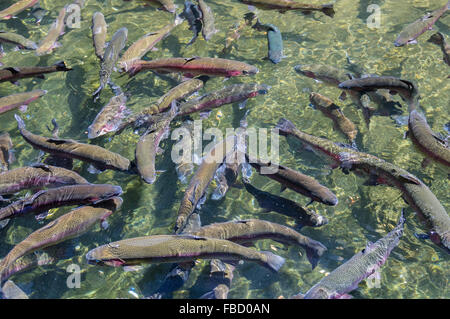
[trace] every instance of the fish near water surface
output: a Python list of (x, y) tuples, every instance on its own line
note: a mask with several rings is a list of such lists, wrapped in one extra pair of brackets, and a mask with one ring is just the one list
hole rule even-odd
[(26, 112), (28, 104), (36, 100), (46, 94), (48, 92), (45, 90), (35, 90), (30, 92), (18, 93), (4, 97), (0, 97), (0, 114), (10, 111), (16, 108), (20, 108), (21, 112)]
[(276, 64), (280, 62), (284, 58), (283, 49), (283, 42), (281, 33), (275, 25), (271, 24), (261, 24), (258, 19), (256, 23), (253, 27), (258, 30), (267, 32), (268, 48), (268, 59)]
[(95, 50), (95, 53), (98, 58), (102, 60), (104, 55), (105, 47), (107, 32), (107, 25), (104, 16), (101, 12), (94, 12), (92, 19), (92, 34), (93, 42)]
[(8, 171), (10, 165), (14, 159), (14, 157), (12, 151), (13, 144), (9, 134), (10, 133), (4, 132), (0, 135), (0, 173), (6, 171)]
[(196, 5), (189, 1), (185, 1), (184, 5), (184, 9), (180, 16), (188, 21), (189, 25), (189, 30), (192, 30), (194, 34), (190, 41), (188, 42), (186, 46), (189, 46), (193, 44), (198, 37), (199, 33), (202, 31), (203, 25), (202, 18), (203, 14), (198, 5)]
[(291, 10), (298, 10), (304, 13), (308, 14), (314, 11), (319, 11), (332, 18), (335, 15), (334, 6), (333, 4), (325, 4), (321, 5), (300, 3), (295, 1), (289, 0), (239, 0), (243, 3), (254, 6), (261, 9), (266, 10), (277, 10), (281, 13)]
[(437, 32), (430, 37), (428, 41), (439, 46), (440, 47), (442, 51), (444, 56), (443, 58), (445, 63), (450, 66), (450, 45), (445, 39), (442, 33), (438, 32)]
[(26, 38), (19, 34), (14, 33), (5, 31), (0, 31), (0, 42), (13, 44), (18, 46), (18, 48), (23, 49), (32, 50), (36, 50), (38, 45), (34, 42)]
[(46, 66), (42, 67), (38, 66), (34, 67), (9, 67), (0, 69), (0, 82), (10, 81), (12, 83), (17, 84), (19, 79), (34, 77), (45, 79), (44, 74), (58, 72), (64, 72), (73, 70), (67, 67), (64, 61), (60, 61), (51, 66)]
[(206, 4), (205, 0), (197, 0), (199, 9), (201, 10), (202, 14), (202, 34), (205, 41), (209, 41), (212, 37), (215, 34), (220, 31), (215, 28), (214, 21), (214, 15), (210, 7)]
[(239, 245), (227, 240), (199, 237), (188, 235), (154, 235), (127, 239), (110, 243), (96, 248), (88, 252), (86, 256), (88, 263), (100, 265), (104, 265), (116, 267), (123, 266), (130, 266), (149, 263), (188, 262), (197, 259), (212, 259), (243, 260), (256, 262), (275, 272), (279, 270), (284, 263), (285, 259), (270, 252), (263, 251), (259, 251)]
[(39, 2), (39, 0), (19, 0), (7, 8), (4, 9), (0, 11), (0, 19), (7, 20), (13, 18), (15, 15), (32, 6)]
[(36, 50), (36, 55), (41, 56), (47, 54), (51, 54), (55, 48), (56, 48), (62, 45), (57, 42), (58, 37), (64, 33), (65, 23), (64, 19), (67, 11), (67, 7), (63, 7), (60, 11), (56, 20), (51, 26), (47, 35), (39, 44)]

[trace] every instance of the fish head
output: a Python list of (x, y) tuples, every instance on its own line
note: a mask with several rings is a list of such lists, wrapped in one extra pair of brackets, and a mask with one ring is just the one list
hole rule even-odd
[(125, 261), (118, 257), (120, 252), (120, 245), (115, 243), (111, 243), (104, 245), (91, 250), (86, 254), (86, 259), (89, 264), (100, 265), (105, 265), (114, 267), (118, 267), (124, 265)]
[(119, 125), (109, 121), (105, 123), (94, 123), (88, 127), (88, 138), (91, 139), (107, 134), (111, 132), (114, 132), (118, 129)]
[(122, 188), (119, 186), (112, 185), (108, 185), (108, 187), (106, 187), (98, 197), (97, 203), (98, 202), (108, 200), (114, 197), (119, 197), (123, 192)]
[(269, 89), (271, 89), (271, 86), (263, 84), (258, 86), (258, 92), (257, 90), (258, 95), (263, 95), (268, 93)]
[(254, 75), (258, 73), (259, 71), (260, 70), (256, 67), (250, 65), (246, 65), (241, 71), (236, 71), (234, 72), (239, 72), (238, 76), (239, 75)]

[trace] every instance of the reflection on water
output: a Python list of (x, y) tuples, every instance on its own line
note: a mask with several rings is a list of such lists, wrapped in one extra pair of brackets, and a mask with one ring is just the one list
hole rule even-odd
[[(391, 117), (374, 116), (368, 130), (360, 113), (349, 99), (339, 101), (340, 90), (299, 75), (294, 70), (294, 65), (317, 63), (347, 68), (346, 55), (368, 74), (397, 76), (418, 82), (423, 109), (433, 131), (444, 133), (444, 125), (450, 121), (450, 98), (449, 69), (442, 60), (442, 52), (427, 41), (430, 31), (418, 39), (420, 44), (397, 48), (392, 44), (404, 25), (441, 5), (441, 1), (421, 0), (395, 1), (340, 0), (335, 5), (336, 15), (333, 19), (317, 13), (306, 16), (298, 12), (256, 11), (261, 22), (275, 24), (282, 33), (286, 58), (276, 65), (264, 59), (267, 55), (266, 34), (246, 28), (228, 55), (221, 54), (228, 30), (248, 12), (247, 6), (237, 1), (209, 1), (209, 5), (215, 14), (218, 33), (207, 43), (201, 37), (190, 47), (185, 46), (193, 35), (186, 22), (175, 28), (169, 36), (156, 46), (160, 50), (148, 53), (147, 58), (204, 56), (236, 59), (255, 65), (261, 71), (253, 77), (231, 79), (224, 83), (222, 77), (209, 81), (202, 92), (211, 91), (233, 83), (246, 82), (264, 83), (272, 87), (268, 94), (249, 100), (246, 107), (252, 110), (247, 118), (249, 127), (273, 127), (281, 116), (288, 118), (302, 131), (346, 143), (345, 137), (333, 129), (331, 120), (309, 106), (309, 92), (319, 92), (335, 101), (358, 127), (360, 134), (356, 140), (360, 150), (376, 155), (402, 167), (421, 178), (431, 189), (448, 211), (450, 207), (448, 169), (435, 163), (421, 169), (422, 154), (416, 150), (409, 139), (402, 139), (407, 127), (397, 125)], [(75, 169), (91, 182), (119, 184), (124, 190), (122, 209), (109, 217), (110, 228), (102, 231), (99, 227), (77, 239), (70, 240), (58, 246), (61, 257), (57, 263), (15, 276), (13, 280), (33, 298), (131, 298), (147, 296), (159, 288), (170, 264), (151, 265), (137, 272), (126, 272), (121, 269), (88, 265), (84, 257), (88, 250), (111, 241), (152, 234), (166, 234), (172, 231), (178, 208), (186, 185), (179, 182), (170, 155), (171, 140), (167, 140), (162, 144), (166, 154), (157, 158), (157, 169), (164, 171), (153, 185), (147, 185), (135, 176), (109, 171), (94, 176), (87, 171), (87, 166), (75, 160)], [(320, 228), (303, 228), (302, 233), (323, 243), (329, 249), (313, 272), (302, 250), (269, 241), (258, 242), (257, 249), (275, 251), (286, 259), (286, 263), (277, 275), (257, 265), (246, 262), (235, 271), (229, 298), (275, 298), (307, 291), (311, 286), (364, 247), (369, 240), (373, 242), (394, 228), (404, 203), (398, 191), (385, 186), (367, 187), (361, 178), (330, 169), (327, 164), (308, 151), (289, 146), (285, 139), (281, 137), (281, 163), (310, 175), (331, 189), (340, 198), (337, 207), (329, 207), (315, 203), (311, 206), (329, 219), (329, 224)], [(62, 45), (51, 55), (38, 57), (32, 52), (12, 50), (11, 46), (5, 45), (6, 56), (1, 61), (8, 66), (50, 65), (63, 59), (74, 71), (47, 75), (45, 80), (25, 79), (17, 86), (7, 83), (0, 84), (0, 96), (36, 89), (48, 90), (48, 94), (30, 105), (23, 118), (31, 132), (50, 136), (46, 127), (54, 117), (61, 127), (60, 137), (87, 141), (87, 128), (112, 95), (110, 89), (105, 90), (96, 104), (91, 97), (99, 82), (99, 63), (93, 49), (90, 30), (92, 13), (102, 10), (108, 24), (108, 38), (121, 27), (128, 27), (128, 46), (146, 33), (158, 30), (172, 21), (174, 16), (140, 2), (87, 0), (81, 11), (81, 29), (68, 29), (59, 40)], [(449, 260), (447, 254), (427, 240), (418, 239), (413, 235), (425, 233), (413, 210), (408, 209), (404, 236), (381, 270), (381, 288), (370, 288), (364, 281), (353, 294), (357, 298), (448, 298)], [(274, 213), (263, 213), (251, 195), (238, 188), (232, 188), (221, 201), (207, 200), (201, 211), (202, 224), (248, 218), (259, 218), (293, 226), (292, 220)], [(174, 84), (145, 71), (131, 79), (115, 72), (111, 80), (129, 94), (128, 107), (137, 112), (155, 101)], [(50, 11), (37, 26), (27, 10), (14, 19), (0, 22), (1, 28), (19, 33), (37, 42), (44, 36), (62, 6), (69, 2), (64, 0), (41, 1), (41, 6)], [(8, 131), (12, 138), (17, 158), (13, 168), (36, 162), (40, 153), (32, 148), (19, 136), (13, 112), (0, 116), (1, 131)], [(4, 256), (17, 243), (40, 226), (33, 218), (16, 219), (0, 233), (0, 255)], [(210, 263), (200, 260), (181, 290), (174, 293), (174, 298), (197, 298), (206, 292)], [(132, 159), (139, 136), (128, 130), (115, 137), (100, 137), (95, 143)], [(235, 106), (226, 105), (203, 122), (203, 127), (235, 127), (244, 113)], [(75, 263), (81, 266), (81, 289), (68, 289), (66, 266)], [(369, 29), (366, 24), (368, 4), (377, 3), (381, 9), (381, 24), (379, 29)], [(275, 194), (280, 194), (279, 183), (254, 174), (251, 182), (257, 187)], [(450, 15), (446, 15), (434, 27), (449, 37)], [(309, 199), (287, 189), (282, 195), (305, 205)], [(69, 209), (61, 208), (53, 216), (58, 216)], [(396, 97), (403, 104), (402, 115), (406, 115), (406, 104)], [(182, 1), (177, 0), (178, 12), (183, 6)], [(14, 1), (2, 1), (2, 8)]]

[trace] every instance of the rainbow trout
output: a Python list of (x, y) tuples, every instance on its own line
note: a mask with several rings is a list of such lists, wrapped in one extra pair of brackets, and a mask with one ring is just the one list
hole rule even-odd
[(89, 231), (99, 221), (105, 229), (106, 225), (106, 218), (110, 215), (122, 205), (122, 200), (119, 196), (108, 200), (92, 206), (85, 206), (77, 208), (52, 221), (43, 227), (35, 231), (12, 249), (0, 263), (0, 276), (18, 259), (35, 251), (43, 249), (50, 246), (53, 246), (67, 240), (78, 237)]
[(183, 116), (197, 112), (202, 112), (209, 111), (220, 106), (237, 102), (242, 102), (244, 103), (250, 98), (266, 94), (270, 88), (269, 86), (262, 84), (263, 85), (250, 83), (252, 84), (242, 83), (244, 84), (234, 84), (219, 90), (208, 93), (200, 97), (192, 99), (184, 103), (179, 106), (179, 112), (178, 116)]
[(152, 70), (163, 73), (181, 72), (187, 77), (194, 77), (198, 75), (220, 76), (229, 77), (238, 76), (253, 75), (259, 72), (258, 68), (245, 63), (238, 61), (219, 58), (199, 57), (195, 57), (191, 58), (166, 58), (149, 61), (137, 60), (130, 68), (128, 72), (132, 77), (143, 70)]
[(185, 21), (177, 15), (173, 23), (167, 25), (158, 31), (149, 33), (145, 35), (138, 40), (129, 47), (123, 54), (120, 59), (118, 63), (120, 67), (126, 71), (128, 71), (129, 67), (136, 61), (140, 60), (144, 56), (151, 50), (153, 49), (156, 44), (168, 36), (173, 29), (178, 25)]
[(428, 41), (439, 46), (440, 47), (442, 51), (444, 56), (443, 58), (445, 63), (449, 65), (450, 67), (450, 44), (447, 43), (442, 33), (438, 32), (434, 34), (433, 34)]
[(407, 134), (420, 151), (435, 160), (449, 167), (450, 165), (450, 149), (446, 140), (432, 131), (426, 120), (425, 116), (415, 109), (410, 112), (408, 124), (409, 130)]
[[(13, 162), (14, 158), (14, 156), (12, 150), (13, 144), (11, 139), (9, 133), (5, 132), (1, 134), (0, 135), (0, 173), (6, 171), (8, 171), (9, 167), (9, 165)], [(0, 198), (1, 200), (1, 195)]]
[[(330, 206), (334, 206), (338, 204), (338, 200), (335, 194), (326, 187), (322, 185), (313, 178), (311, 177), (289, 168), (281, 165), (269, 162), (265, 163), (255, 158), (251, 157), (247, 154), (245, 154), (246, 159), (259, 173), (272, 179), (282, 184), (282, 190), (289, 188), (311, 199), (310, 203), (316, 201)], [(267, 169), (267, 174), (263, 173), (263, 168)], [(272, 174), (271, 170), (275, 171)]]
[(16, 193), (26, 189), (38, 189), (43, 187), (47, 187), (51, 188), (68, 185), (83, 184), (89, 184), (88, 181), (73, 171), (64, 168), (41, 164), (34, 164), (36, 165), (17, 168), (6, 172), (0, 173), (0, 195)]
[(127, 28), (121, 28), (114, 34), (110, 42), (107, 43), (104, 54), (101, 64), (100, 74), (100, 85), (98, 89), (93, 93), (94, 101), (98, 99), (102, 90), (107, 84), (110, 80), (111, 75), (115, 68), (117, 62), (119, 58), (119, 54), (125, 46), (127, 40), (128, 32)]
[(304, 299), (348, 299), (352, 297), (348, 293), (358, 288), (358, 283), (376, 273), (381, 266), (384, 265), (391, 252), (398, 244), (403, 234), (405, 219), (402, 212), (397, 226), (384, 237), (373, 243), (369, 242), (364, 249), (355, 255), (349, 260), (334, 270), (315, 285), (304, 295)]
[(38, 49), (36, 43), (28, 39), (27, 39), (21, 35), (15, 33), (4, 31), (0, 31), (0, 44), (1, 42), (5, 43), (9, 43), (15, 45), (20, 49), (34, 50)]
[(18, 108), (24, 113), (27, 109), (28, 104), (36, 100), (46, 94), (48, 92), (45, 90), (35, 90), (33, 91), (13, 94), (5, 97), (0, 97), (0, 115), (11, 110)]
[(92, 18), (92, 35), (95, 52), (96, 56), (102, 61), (104, 55), (105, 47), (107, 32), (107, 25), (104, 16), (101, 12), (95, 12)]
[(255, 219), (248, 220), (243, 220), (220, 223), (216, 223), (201, 227), (199, 230), (190, 232), (190, 235), (201, 237), (224, 239), (240, 244), (247, 244), (252, 243), (258, 240), (270, 239), (288, 245), (296, 245), (305, 249), (308, 259), (314, 270), (320, 258), (327, 249), (323, 244), (303, 235), (288, 227), (267, 221)]
[(39, 149), (45, 152), (63, 157), (78, 159), (82, 161), (90, 163), (99, 170), (113, 169), (114, 170), (129, 172), (131, 168), (131, 162), (126, 158), (116, 153), (107, 150), (99, 146), (95, 145), (80, 143), (74, 140), (68, 139), (49, 138), (33, 134), (25, 129), (25, 124), (21, 118), (17, 115), (15, 115), (20, 133), (27, 143), (28, 142), (34, 149)]
[(64, 19), (66, 14), (67, 7), (63, 7), (60, 11), (58, 16), (55, 22), (51, 26), (47, 35), (39, 44), (38, 48), (36, 50), (36, 55), (41, 56), (47, 54), (51, 54), (55, 48), (59, 47), (62, 45), (56, 41), (60, 35), (64, 34), (65, 23)]
[(333, 4), (326, 4), (320, 5), (299, 3), (291, 0), (239, 0), (243, 3), (254, 6), (261, 9), (266, 10), (277, 10), (281, 13), (292, 10), (297, 10), (301, 11), (307, 15), (313, 11), (317, 11), (321, 12), (330, 17), (334, 17), (335, 13)]
[(417, 43), (416, 39), (421, 35), (427, 31), (432, 29), (433, 25), (438, 21), (441, 16), (445, 14), (448, 9), (450, 5), (450, 1), (448, 1), (443, 7), (431, 13), (427, 13), (426, 15), (412, 23), (406, 26), (401, 32), (393, 44), (397, 47), (403, 46), (409, 44), (413, 44)]
[(216, 34), (219, 30), (215, 29), (214, 20), (214, 15), (211, 9), (206, 3), (204, 0), (198, 0), (198, 6), (200, 10), (202, 13), (202, 35), (205, 40), (205, 41), (209, 41), (215, 33)]
[(17, 84), (19, 79), (35, 77), (42, 79), (45, 78), (44, 74), (58, 72), (62, 72), (71, 71), (72, 69), (66, 67), (65, 61), (60, 61), (51, 66), (39, 67), (40, 66), (32, 67), (9, 67), (0, 69), (0, 82), (4, 82), (9, 81), (12, 83)]
[(149, 184), (153, 184), (156, 179), (155, 159), (157, 154), (162, 154), (163, 150), (159, 146), (161, 141), (169, 137), (170, 128), (170, 124), (177, 114), (177, 108), (174, 100), (170, 110), (163, 114), (161, 114), (159, 119), (155, 120), (154, 124), (150, 126), (144, 135), (142, 135), (137, 144), (135, 153), (137, 170), (142, 179)]
[(247, 191), (254, 196), (261, 208), (263, 208), (265, 212), (270, 212), (272, 211), (294, 218), (300, 228), (304, 226), (315, 227), (319, 227), (328, 224), (328, 218), (318, 214), (314, 211), (302, 206), (291, 200), (268, 193), (258, 189), (253, 186), (248, 182), (244, 181), (244, 185)]
[(0, 209), (0, 220), (3, 220), (20, 216), (30, 213), (38, 214), (46, 211), (50, 209), (65, 206), (88, 204), (95, 204), (108, 199), (122, 195), (122, 190), (120, 186), (116, 186), (107, 184), (81, 184), (79, 185), (74, 185), (64, 186), (47, 190), (40, 191), (32, 196), (19, 200), (5, 207)]
[(19, 0), (7, 8), (1, 11), (0, 12), (0, 20), (2, 19), (7, 20), (12, 18), (17, 14), (30, 7), (34, 6), (40, 0)]
[(239, 261), (243, 260), (256, 262), (275, 272), (279, 270), (284, 263), (284, 258), (267, 251), (259, 251), (239, 245), (230, 241), (220, 239), (206, 238), (187, 235), (154, 235), (127, 239), (110, 243), (96, 248), (90, 251), (86, 255), (87, 261), (92, 264), (112, 266), (114, 267), (125, 266), (130, 266), (149, 263), (190, 262), (196, 259), (222, 259)]
[(25, 256), (18, 259), (8, 267), (4, 270), (0, 277), (0, 282), (3, 282), (7, 280), (12, 276), (33, 268), (47, 265), (55, 263), (57, 260), (54, 255), (49, 255), (47, 252), (38, 254), (37, 253), (30, 255)]
[(340, 107), (335, 104), (328, 98), (320, 94), (314, 92), (310, 94), (310, 101), (314, 107), (321, 111), (325, 115), (333, 120), (335, 128), (342, 132), (348, 139), (353, 144), (358, 132), (354, 123), (345, 116)]
[(178, 234), (182, 232), (190, 215), (192, 214), (199, 203), (204, 196), (206, 190), (213, 178), (216, 171), (228, 154), (234, 151), (236, 143), (236, 135), (231, 135), (225, 139), (216, 143), (212, 149), (206, 154), (194, 175), (191, 179), (188, 187), (186, 190), (178, 211), (178, 215), (175, 227), (175, 233)]

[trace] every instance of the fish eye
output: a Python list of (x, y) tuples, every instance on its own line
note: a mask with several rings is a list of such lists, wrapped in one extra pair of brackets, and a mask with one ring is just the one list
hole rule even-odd
[(248, 73), (248, 71), (244, 70), (242, 72), (243, 75), (247, 75)]

